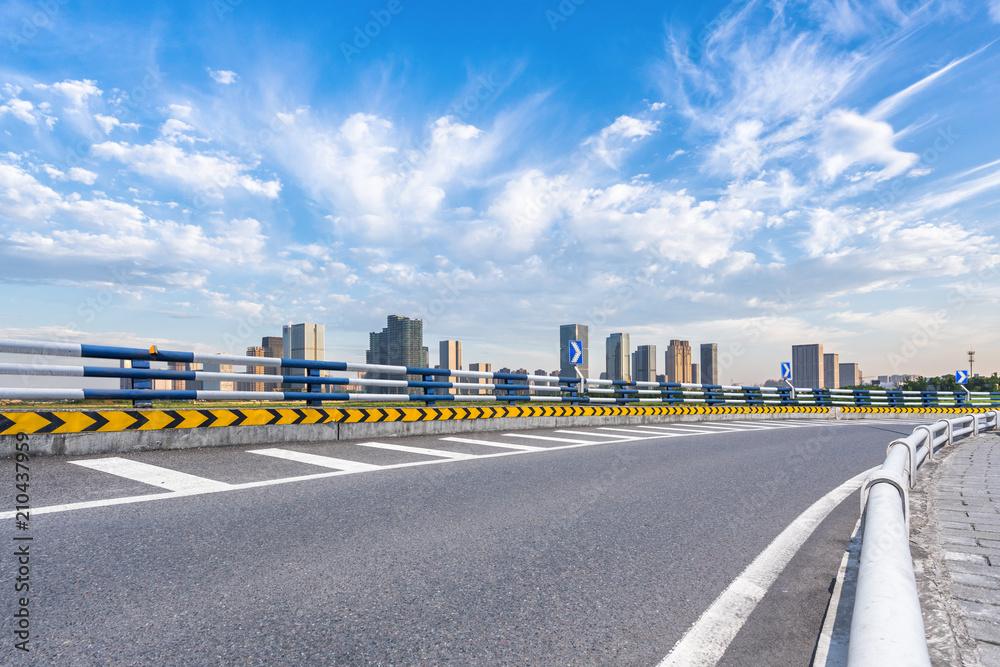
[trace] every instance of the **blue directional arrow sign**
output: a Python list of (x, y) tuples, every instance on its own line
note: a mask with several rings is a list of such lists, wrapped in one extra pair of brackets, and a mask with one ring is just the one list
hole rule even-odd
[(579, 365), (583, 363), (583, 346), (582, 341), (576, 340), (569, 340), (569, 362), (574, 365)]
[(955, 380), (956, 384), (965, 385), (968, 381), (969, 372), (965, 370), (957, 370), (955, 373)]
[(790, 362), (781, 362), (781, 373), (782, 379), (792, 379), (792, 370)]

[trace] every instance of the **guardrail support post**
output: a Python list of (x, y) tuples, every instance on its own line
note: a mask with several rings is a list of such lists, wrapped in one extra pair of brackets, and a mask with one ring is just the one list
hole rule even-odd
[[(421, 376), (425, 382), (429, 382), (434, 381), (434, 376), (426, 375)], [(430, 395), (435, 395), (435, 388), (425, 388), (425, 394)], [(425, 405), (429, 407), (436, 406), (436, 401), (425, 401)]]
[[(318, 393), (322, 392), (323, 385), (315, 384), (307, 384), (307, 391), (311, 393), (314, 392)], [(316, 400), (307, 400), (307, 407), (322, 407), (322, 401)], [(309, 377), (320, 377), (320, 370), (310, 368), (307, 373)]]
[[(142, 390), (152, 390), (152, 380), (148, 379), (134, 379), (132, 382), (132, 388)], [(143, 399), (133, 399), (132, 403), (133, 407), (140, 408), (152, 408), (152, 401)], [(133, 360), (130, 365), (134, 369), (150, 369), (150, 362), (147, 360)]]

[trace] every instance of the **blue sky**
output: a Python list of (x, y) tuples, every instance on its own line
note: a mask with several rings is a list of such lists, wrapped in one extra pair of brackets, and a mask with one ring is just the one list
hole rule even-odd
[(281, 6), (249, 0), (158, 3), (80, 2), (4, 2), (0, 17), (0, 336), (237, 352), (292, 321), (326, 324), (328, 359), (362, 360), (369, 330), (380, 330), (390, 313), (423, 318), (433, 364), (438, 339), (463, 339), (465, 361), (531, 369), (557, 367), (558, 324), (589, 323), (593, 366), (601, 371), (605, 336), (627, 330), (634, 345), (656, 344), (661, 355), (672, 337), (720, 344), (724, 381), (756, 382), (775, 377), (792, 344), (819, 342), (870, 374), (940, 374), (965, 366), (965, 350), (977, 349), (977, 370), (1000, 370), (1000, 259), (996, 214), (1000, 188), (1000, 2), (862, 2), (606, 3), (596, 2), (425, 3), (408, 1)]

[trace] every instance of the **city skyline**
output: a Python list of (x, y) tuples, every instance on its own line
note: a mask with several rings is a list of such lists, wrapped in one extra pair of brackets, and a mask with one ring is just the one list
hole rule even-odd
[(551, 366), (551, 321), (587, 323), (595, 342), (618, 330), (662, 347), (670, 338), (718, 342), (720, 381), (764, 379), (793, 343), (820, 339), (873, 374), (950, 373), (975, 348), (980, 369), (1000, 368), (1000, 249), (994, 203), (1000, 183), (1000, 124), (994, 114), (1000, 14), (981, 3), (933, 3), (919, 10), (893, 3), (748, 4), (738, 12), (725, 2), (582, 4), (566, 21), (552, 26), (542, 5), (453, 5), (455, 12), (409, 4), (369, 46), (346, 56), (341, 46), (372, 16), (363, 3), (285, 7), (180, 1), (176, 3), (53, 4), (40, 29), (30, 22), (40, 6), (14, 2), (5, 6), (7, 56), (0, 68), (0, 279), (7, 283), (0, 336), (240, 353), (286, 322), (322, 322), (329, 328), (328, 357), (358, 359), (372, 321), (400, 311), (424, 319), (428, 340), (462, 339), (469, 358), (507, 360), (529, 368)]

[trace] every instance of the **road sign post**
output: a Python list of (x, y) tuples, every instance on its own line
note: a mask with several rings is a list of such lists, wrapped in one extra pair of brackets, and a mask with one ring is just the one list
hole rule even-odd
[[(571, 398), (580, 398), (586, 391), (585, 383), (586, 379), (579, 370), (579, 366), (583, 364), (583, 343), (579, 340), (569, 340), (568, 359), (569, 363), (574, 366), (574, 369), (579, 380), (578, 390), (570, 393)], [(570, 405), (578, 405), (578, 401), (572, 401)]]
[(569, 340), (569, 363), (575, 365), (583, 365), (583, 343), (579, 340)]
[(966, 394), (966, 400), (969, 404), (972, 402), (971, 393), (967, 386), (969, 375), (969, 371), (963, 370), (957, 370), (955, 373), (955, 383), (962, 387)]
[(793, 401), (796, 397), (795, 388), (790, 381), (792, 378), (792, 364), (789, 362), (781, 362), (781, 378), (790, 389), (791, 397)]

